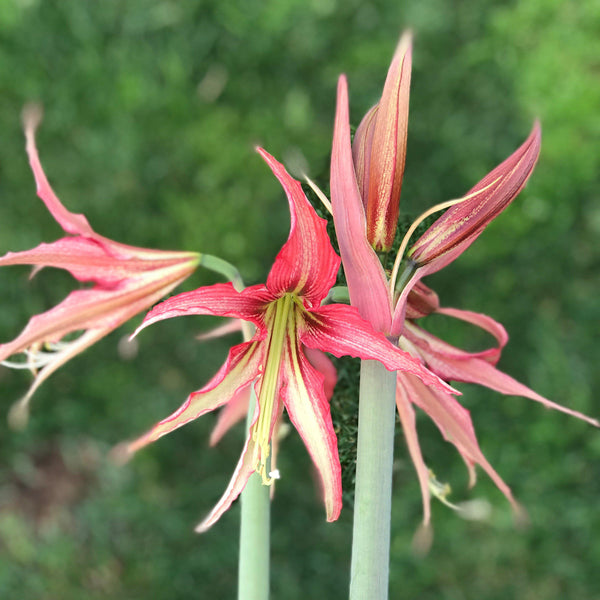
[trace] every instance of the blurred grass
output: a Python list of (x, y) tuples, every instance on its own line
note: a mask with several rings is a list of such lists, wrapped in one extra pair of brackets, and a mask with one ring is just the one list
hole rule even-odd
[[(289, 218), (280, 187), (251, 149), (258, 142), (293, 169), (319, 177), (326, 172), (338, 73), (348, 73), (354, 123), (376, 101), (399, 32), (409, 25), (416, 32), (408, 151), (402, 207), (409, 212), (461, 194), (519, 145), (537, 116), (543, 124), (543, 154), (531, 182), (521, 196), (462, 259), (430, 280), (445, 304), (488, 313), (506, 325), (511, 337), (500, 367), (550, 398), (598, 416), (598, 284), (600, 84), (597, 77), (600, 48), (600, 10), (593, 0), (525, 0), (520, 2), (358, 1), (177, 2), (154, 0), (49, 3), (38, 0), (4, 0), (0, 12), (0, 252), (28, 248), (61, 235), (35, 194), (25, 155), (19, 115), (26, 101), (42, 101), (47, 114), (39, 133), (40, 156), (55, 190), (71, 210), (84, 213), (101, 234), (134, 245), (203, 250), (237, 263), (248, 282), (262, 281), (288, 230)], [(115, 444), (139, 433), (175, 408), (217, 370), (233, 338), (198, 345), (192, 336), (217, 322), (210, 319), (180, 319), (145, 330), (135, 360), (120, 359), (116, 344), (136, 326), (131, 322), (53, 376), (35, 396), (30, 427), (19, 434), (0, 424), (0, 597), (22, 599), (235, 597), (238, 513), (235, 507), (207, 534), (197, 537), (191, 529), (223, 492), (241, 448), (243, 432), (238, 429), (213, 450), (206, 445), (213, 418), (209, 415), (155, 444), (122, 469), (111, 464), (106, 453)], [(414, 472), (399, 437), (392, 538), (391, 598), (594, 599), (600, 589), (597, 498), (600, 437), (587, 426), (519, 399), (463, 386), (483, 450), (531, 514), (530, 528), (515, 530), (507, 504), (484, 476), (471, 493), (459, 458), (425, 419), (418, 421), (425, 454), (439, 478), (453, 483), (453, 499), (487, 498), (493, 509), (488, 522), (465, 522), (440, 505), (434, 506), (435, 542), (425, 559), (412, 553), (411, 540), (420, 519), (420, 497)], [(338, 523), (326, 525), (306, 452), (295, 434), (284, 443), (273, 515), (273, 599), (346, 597), (352, 514), (347, 508)], [(0, 269), (0, 340), (12, 339), (31, 315), (50, 306), (73, 288), (68, 276), (48, 271), (28, 282), (26, 269)], [(27, 389), (28, 375), (1, 370), (4, 410)], [(462, 342), (471, 334), (439, 323), (447, 338)], [(200, 272), (187, 287), (215, 281)]]

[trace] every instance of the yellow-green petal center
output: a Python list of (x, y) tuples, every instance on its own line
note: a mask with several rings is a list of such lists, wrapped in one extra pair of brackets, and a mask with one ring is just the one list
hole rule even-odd
[(269, 330), (269, 337), (267, 343), (266, 359), (258, 398), (259, 416), (251, 430), (252, 440), (256, 443), (254, 458), (256, 471), (259, 472), (265, 485), (270, 485), (273, 481), (268, 468), (268, 460), (270, 452), (270, 442), (271, 428), (274, 416), (273, 412), (278, 390), (279, 372), (284, 349), (285, 340), (290, 324), (294, 319), (294, 304), (297, 297), (293, 294), (287, 294), (268, 305), (265, 316), (265, 321)]

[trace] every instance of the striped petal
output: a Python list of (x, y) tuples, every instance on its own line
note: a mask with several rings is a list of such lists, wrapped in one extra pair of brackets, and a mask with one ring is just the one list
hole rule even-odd
[(128, 445), (128, 452), (132, 453), (189, 422), (223, 405), (247, 388), (258, 375), (260, 366), (264, 358), (262, 345), (258, 342), (248, 342), (233, 347), (230, 351), (227, 360), (220, 370), (206, 386), (200, 390), (192, 393), (181, 407), (171, 415), (158, 423), (147, 433)]
[(175, 270), (186, 270), (190, 274), (198, 264), (198, 255), (194, 253), (171, 253), (155, 251), (152, 260), (136, 258), (117, 259), (108, 251), (106, 247), (93, 239), (77, 236), (79, 237), (66, 237), (51, 243), (43, 243), (30, 250), (18, 252), (10, 252), (0, 258), (0, 266), (17, 265), (36, 265), (35, 273), (42, 267), (62, 268), (68, 271), (79, 281), (92, 281), (103, 287), (112, 287), (125, 280), (146, 273), (171, 267)]
[(423, 501), (423, 524), (428, 526), (431, 516), (431, 509), (429, 483), (429, 471), (423, 459), (420, 447), (416, 426), (416, 419), (415, 412), (411, 403), (411, 387), (407, 390), (404, 385), (405, 376), (399, 373), (397, 379), (396, 404), (405, 438), (413, 464), (417, 473)]
[(328, 400), (332, 398), (335, 386), (337, 382), (337, 371), (334, 365), (324, 352), (311, 348), (305, 347), (303, 351), (310, 364), (318, 370), (324, 376), (324, 389), (325, 395)]
[(413, 403), (423, 410), (435, 423), (447, 441), (451, 442), (457, 449), (468, 467), (470, 478), (470, 486), (474, 485), (476, 478), (474, 467), (477, 463), (482, 467), (509, 501), (517, 513), (523, 511), (514, 498), (510, 489), (490, 464), (480, 450), (470, 416), (469, 411), (463, 407), (450, 395), (425, 385), (418, 379), (410, 375), (402, 375), (402, 381), (403, 391)]
[(332, 423), (329, 403), (324, 392), (324, 377), (311, 365), (298, 348), (296, 340), (288, 338), (282, 365), (284, 382), (282, 389), (283, 401), (291, 421), (301, 437), (320, 475), (328, 522), (336, 520), (340, 513), (342, 506), (341, 470), (337, 447), (337, 440)]
[(375, 104), (366, 114), (356, 130), (352, 144), (352, 153), (357, 182), (365, 211), (368, 197), (369, 183), (369, 169), (371, 158), (372, 142), (376, 119), (379, 106)]
[(41, 166), (35, 141), (35, 132), (41, 121), (42, 112), (40, 107), (31, 105), (24, 110), (24, 121), (26, 141), (26, 150), (28, 154), (31, 168), (36, 182), (37, 194), (43, 201), (49, 211), (55, 219), (67, 233), (92, 237), (96, 235), (83, 214), (72, 213), (63, 206), (51, 187)]
[(319, 306), (335, 282), (340, 263), (340, 259), (332, 248), (326, 229), (326, 221), (318, 217), (305, 195), (299, 182), (291, 177), (282, 165), (263, 149), (259, 148), (259, 152), (280, 182), (286, 193), (289, 203), (291, 218), (291, 227), (288, 239), (279, 252), (267, 279), (267, 289), (276, 296), (286, 292), (297, 294), (304, 297), (311, 306)]
[(331, 198), (335, 228), (352, 305), (357, 307), (362, 317), (368, 321), (378, 331), (388, 334), (391, 322), (391, 299), (384, 270), (375, 252), (367, 240), (365, 212), (357, 184), (353, 163), (350, 134), (347, 85), (345, 76), (341, 76), (338, 82), (337, 105), (333, 139), (331, 163)]
[[(432, 273), (449, 264), (447, 253), (459, 245), (462, 252), (473, 243), (489, 223), (501, 213), (514, 199), (524, 186), (532, 172), (539, 155), (541, 140), (541, 126), (536, 122), (529, 136), (519, 149), (487, 175), (466, 194), (466, 199), (448, 209), (417, 241), (407, 255), (419, 266), (430, 264), (427, 272)], [(452, 261), (458, 254), (452, 253)]]
[(243, 490), (249, 478), (254, 471), (254, 461), (255, 445), (250, 436), (246, 441), (243, 451), (235, 470), (232, 478), (224, 494), (209, 514), (194, 530), (200, 534), (206, 531), (219, 520), (223, 513), (227, 511)]
[(459, 393), (425, 368), (418, 359), (413, 358), (410, 354), (401, 350), (393, 344), (382, 334), (373, 330), (369, 323), (360, 317), (355, 307), (343, 305), (328, 305), (306, 313), (303, 330), (299, 333), (301, 341), (309, 348), (317, 348), (339, 357), (345, 355), (367, 359), (378, 360), (390, 371), (398, 371), (411, 373), (423, 380), (426, 384), (451, 393)]
[(151, 272), (148, 276), (140, 277), (139, 280), (131, 279), (111, 289), (94, 288), (74, 291), (55, 307), (43, 313), (32, 317), (20, 335), (10, 342), (0, 345), (0, 361), (10, 356), (23, 351), (32, 346), (58, 341), (71, 332), (86, 329), (102, 330), (104, 336), (126, 321), (158, 301), (186, 278), (189, 272), (184, 273), (177, 279), (166, 280), (158, 273)]
[(177, 317), (193, 315), (210, 315), (239, 318), (244, 320), (253, 322), (259, 329), (263, 324), (262, 316), (266, 304), (274, 298), (263, 285), (252, 286), (238, 292), (231, 282), (198, 288), (194, 291), (182, 293), (167, 299), (149, 311), (140, 327), (136, 330), (135, 335), (148, 326), (162, 320)]
[(445, 379), (478, 384), (507, 395), (522, 396), (538, 402), (547, 408), (556, 410), (585, 421), (600, 428), (600, 422), (577, 411), (572, 410), (557, 403), (550, 401), (496, 368), (484, 360), (478, 359), (463, 360), (451, 358), (438, 359), (435, 355), (429, 355), (425, 357), (426, 362), (431, 369)]
[(225, 406), (220, 410), (217, 422), (211, 433), (209, 442), (211, 446), (216, 445), (229, 429), (245, 418), (248, 412), (250, 395), (251, 395), (251, 383), (245, 387), (241, 387), (237, 391)]
[(411, 70), (411, 33), (405, 33), (400, 40), (388, 72), (374, 125), (369, 169), (368, 196), (366, 203), (367, 236), (372, 246), (377, 250), (387, 251), (391, 248), (397, 227), (399, 211), (400, 194), (405, 162)]
[(438, 308), (436, 312), (448, 316), (470, 323), (488, 332), (496, 339), (498, 346), (476, 353), (478, 357), (484, 359), (492, 364), (496, 364), (500, 357), (501, 351), (508, 342), (508, 335), (503, 325), (485, 314), (453, 308)]

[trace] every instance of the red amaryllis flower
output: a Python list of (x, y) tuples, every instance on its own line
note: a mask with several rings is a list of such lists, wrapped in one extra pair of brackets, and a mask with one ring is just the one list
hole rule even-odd
[[(47, 266), (65, 269), (81, 282), (93, 282), (93, 287), (73, 291), (61, 303), (44, 313), (32, 317), (22, 333), (12, 341), (0, 345), (0, 360), (7, 366), (30, 369), (37, 375), (26, 395), (16, 407), (13, 417), (21, 420), (26, 417), (28, 401), (40, 384), (62, 365), (135, 315), (149, 308), (189, 276), (199, 264), (200, 255), (192, 252), (173, 252), (138, 248), (118, 243), (102, 236), (93, 231), (84, 215), (71, 213), (62, 204), (51, 188), (40, 163), (34, 137), (35, 130), (41, 119), (41, 109), (29, 108), (25, 113), (26, 148), (37, 187), (37, 193), (60, 226), (70, 235), (48, 244), (42, 244), (32, 250), (8, 253), (0, 259), (0, 266), (22, 264), (35, 265), (34, 273)], [(26, 362), (18, 363), (5, 361), (8, 356), (25, 352)], [(62, 341), (66, 335), (77, 331), (83, 332), (75, 340)]]
[(280, 251), (264, 285), (255, 285), (238, 292), (229, 284), (216, 284), (170, 298), (149, 311), (140, 329), (161, 320), (178, 316), (208, 314), (239, 318), (254, 324), (257, 333), (250, 340), (232, 348), (223, 367), (204, 388), (191, 394), (182, 407), (128, 447), (132, 452), (206, 413), (227, 404), (238, 407), (252, 385), (257, 397), (252, 424), (240, 459), (228, 488), (218, 503), (196, 530), (203, 531), (214, 524), (240, 493), (253, 472), (259, 472), (265, 484), (273, 483), (268, 461), (273, 433), (284, 407), (292, 423), (301, 435), (321, 478), (327, 517), (330, 522), (338, 517), (342, 504), (341, 476), (335, 435), (324, 385), (323, 367), (315, 368), (306, 353), (312, 349), (327, 351), (337, 356), (348, 355), (381, 361), (388, 370), (408, 371), (432, 387), (451, 392), (451, 388), (421, 366), (420, 362), (396, 347), (361, 318), (354, 307), (343, 305), (320, 305), (335, 282), (340, 262), (329, 241), (324, 220), (318, 217), (306, 198), (299, 183), (290, 176), (281, 164), (260, 148), (260, 153), (282, 185), (288, 197), (291, 215), (291, 228), (289, 238)]
[[(351, 302), (376, 329), (398, 339), (398, 344), (444, 380), (477, 383), (506, 394), (524, 396), (598, 426), (598, 421), (549, 401), (494, 367), (508, 338), (503, 327), (485, 315), (454, 309), (442, 309), (434, 292), (420, 282), (421, 278), (442, 268), (457, 258), (514, 199), (527, 182), (539, 155), (541, 139), (541, 127), (536, 123), (528, 138), (514, 153), (487, 175), (461, 199), (446, 204), (451, 207), (409, 248), (397, 286), (396, 278), (402, 257), (400, 253), (389, 280), (372, 245), (377, 230), (369, 221), (369, 206), (377, 197), (378, 207), (383, 207), (381, 198), (397, 198), (394, 194), (373, 195), (374, 191), (399, 190), (404, 162), (405, 144), (404, 130), (408, 108), (408, 82), (410, 78), (410, 38), (406, 34), (400, 41), (390, 68), (380, 104), (365, 115), (351, 148), (347, 84), (344, 75), (339, 78), (331, 164), (331, 189), (333, 217)], [(417, 470), (423, 493), (425, 523), (429, 521), (429, 473), (420, 453), (413, 404), (423, 409), (433, 420), (447, 439), (454, 443), (466, 462), (473, 482), (475, 463), (482, 466), (513, 505), (517, 506), (508, 488), (481, 453), (468, 411), (446, 391), (431, 388), (408, 373), (397, 373), (397, 405), (408, 446)], [(454, 347), (428, 333), (417, 324), (417, 320), (435, 311), (471, 323), (486, 330), (496, 338), (499, 347), (478, 353), (469, 353)], [(381, 213), (387, 219), (398, 218), (388, 209)], [(388, 221), (380, 230), (390, 231), (394, 224)], [(388, 134), (375, 136), (378, 128)]]

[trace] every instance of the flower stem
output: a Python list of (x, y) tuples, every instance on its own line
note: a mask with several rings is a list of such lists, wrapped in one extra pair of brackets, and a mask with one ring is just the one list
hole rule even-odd
[[(238, 574), (238, 600), (268, 600), (269, 592), (270, 516), (270, 486), (263, 485), (259, 473), (252, 473), (241, 495), (241, 517), (239, 563)], [(247, 430), (251, 427), (256, 398), (253, 388), (249, 403), (247, 422)]]
[(386, 600), (388, 595), (392, 468), (395, 421), (395, 403), (396, 373), (387, 371), (382, 364), (376, 361), (361, 361), (359, 409), (357, 459), (350, 592), (350, 600)]

